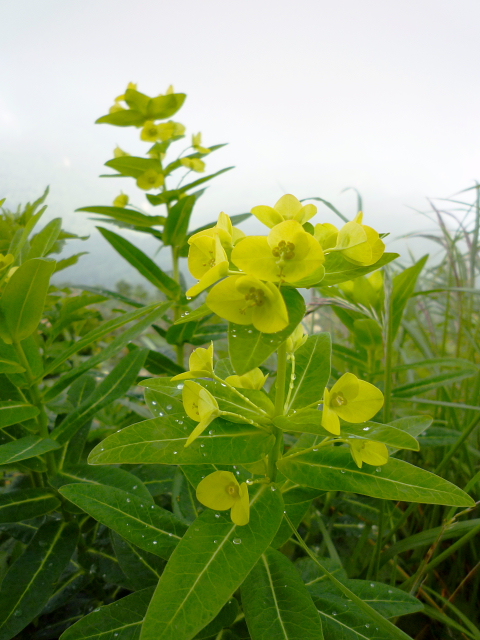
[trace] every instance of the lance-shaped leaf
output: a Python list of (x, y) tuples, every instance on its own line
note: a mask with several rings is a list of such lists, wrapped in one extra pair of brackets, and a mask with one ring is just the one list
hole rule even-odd
[(79, 464), (64, 468), (56, 475), (49, 479), (49, 483), (57, 489), (66, 484), (79, 483), (89, 483), (99, 485), (105, 485), (115, 487), (144, 499), (151, 503), (152, 501), (151, 494), (141, 481), (134, 475), (123, 469), (111, 467), (95, 467), (84, 464)]
[(322, 624), (317, 610), (296, 568), (282, 553), (270, 548), (261, 557), (243, 584), (241, 591), (245, 617), (252, 640), (270, 640), (274, 639), (291, 640), (323, 640)]
[(179, 200), (170, 210), (164, 226), (163, 241), (165, 245), (181, 246), (185, 240), (191, 214), (197, 198), (193, 194)]
[(207, 463), (232, 464), (240, 464), (257, 461), (263, 458), (273, 446), (274, 438), (270, 433), (250, 425), (230, 423), (220, 418), (213, 421), (208, 430), (199, 436), (189, 447), (185, 448), (185, 442), (197, 424), (185, 416), (166, 416), (145, 421), (125, 428), (121, 431), (111, 435), (93, 449), (89, 457), (89, 464), (203, 464)]
[[(329, 333), (320, 333), (307, 339), (304, 345), (295, 352), (295, 365), (293, 387), (290, 394), (287, 408), (288, 412), (300, 409), (316, 401), (321, 402), (323, 397), (323, 392), (330, 376), (331, 348), (331, 339)], [(292, 365), (290, 365), (287, 372), (286, 385), (286, 394), (288, 394), (292, 370)]]
[(111, 531), (110, 535), (113, 547), (120, 567), (127, 578), (132, 590), (139, 590), (149, 586), (156, 586), (165, 565), (165, 561), (157, 556), (146, 551), (126, 540), (115, 532)]
[(380, 259), (375, 264), (368, 266), (356, 266), (349, 262), (342, 256), (340, 252), (333, 252), (326, 255), (325, 268), (326, 273), (321, 283), (322, 287), (338, 284), (367, 274), (378, 269), (399, 257), (399, 254), (393, 253), (384, 253)]
[(136, 380), (137, 376), (145, 361), (148, 351), (147, 349), (136, 349), (123, 358), (120, 362), (84, 402), (65, 418), (63, 422), (52, 431), (51, 437), (61, 444), (65, 444), (78, 430), (100, 410), (125, 394)]
[(0, 401), (0, 429), (35, 417), (39, 412), (38, 408), (24, 401), (8, 400), (10, 401)]
[(278, 462), (278, 468), (289, 479), (300, 484), (327, 491), (347, 491), (384, 499), (468, 507), (476, 503), (463, 491), (451, 483), (438, 476), (398, 459), (391, 458), (386, 465), (376, 468), (366, 464), (361, 468), (357, 467), (346, 447), (329, 447), (297, 455), (287, 456)]
[(283, 505), (280, 492), (273, 487), (262, 485), (250, 499), (250, 522), (244, 526), (236, 526), (225, 516), (208, 509), (193, 523), (172, 555), (159, 583), (148, 609), (142, 629), (141, 640), (190, 640), (218, 614), (222, 607), (244, 580), (274, 537), (283, 516)]
[(12, 464), (22, 460), (26, 460), (43, 454), (50, 451), (60, 448), (60, 444), (53, 439), (30, 435), (0, 446), (0, 465)]
[(43, 488), (31, 488), (29, 489), (14, 490), (0, 495), (0, 524), (19, 522), (42, 516), (56, 509), (61, 504), (58, 499), (50, 490)]
[(282, 293), (287, 306), (290, 323), (285, 329), (276, 333), (263, 333), (254, 328), (253, 325), (240, 325), (229, 322), (229, 353), (232, 364), (237, 374), (242, 375), (261, 365), (289, 336), (304, 317), (305, 311), (305, 303), (303, 298), (296, 289), (284, 289)]
[(120, 207), (106, 206), (90, 206), (77, 209), (76, 212), (85, 212), (94, 213), (107, 216), (121, 222), (140, 227), (150, 227), (163, 224), (165, 220), (164, 216), (148, 216), (137, 211)]
[(69, 484), (60, 488), (60, 493), (87, 513), (103, 524), (115, 531), (127, 540), (141, 548), (163, 558), (168, 558), (187, 528), (184, 523), (177, 518), (170, 512), (142, 498), (137, 497), (125, 491), (107, 486), (87, 484)]
[(29, 337), (36, 329), (42, 317), (47, 292), (51, 276), (55, 268), (55, 261), (46, 259), (34, 258), (23, 263), (13, 274), (5, 286), (0, 302), (0, 337), (8, 344), (21, 341)]
[(42, 525), (23, 554), (13, 563), (3, 580), (0, 591), (0, 640), (10, 640), (40, 613), (48, 600), (55, 584), (69, 561), (75, 548), (78, 536), (78, 527), (74, 522), (66, 523), (59, 521), (53, 521)]
[(404, 270), (393, 278), (393, 286), (390, 304), (391, 322), (391, 339), (394, 339), (398, 331), (406, 306), (414, 291), (417, 280), (427, 261), (429, 256), (425, 255), (413, 266)]
[(62, 218), (56, 218), (52, 220), (37, 234), (33, 238), (30, 242), (30, 249), (28, 253), (28, 259), (45, 257), (49, 253), (60, 235), (62, 224)]

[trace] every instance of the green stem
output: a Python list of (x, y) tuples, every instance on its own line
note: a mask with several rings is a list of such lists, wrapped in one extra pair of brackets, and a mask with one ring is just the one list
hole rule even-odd
[(288, 392), (285, 404), (287, 408), (288, 407), (290, 406), (290, 400), (292, 392), (294, 387), (295, 373), (295, 364), (296, 364), (294, 352), (290, 354), (291, 367), (290, 380)]
[(392, 374), (392, 310), (392, 294), (390, 290), (388, 297), (386, 327), (384, 354), (385, 361), (384, 364), (384, 399), (383, 419), (384, 423), (388, 423), (390, 419), (391, 407)]
[[(173, 274), (173, 278), (179, 285), (181, 280), (180, 275), (179, 261), (179, 257), (178, 252), (176, 247), (172, 246), (171, 248), (172, 252)], [(177, 363), (178, 364), (183, 367), (184, 365), (184, 344), (176, 345)], [(177, 302), (174, 307), (174, 320), (175, 322), (180, 319), (181, 315), (181, 308)]]
[(438, 466), (435, 471), (436, 474), (440, 473), (444, 469), (451, 459), (477, 426), (480, 422), (480, 417), (476, 416), (470, 423), (465, 430), (460, 438), (454, 446), (445, 456), (442, 461)]
[(212, 373), (212, 378), (216, 381), (225, 386), (253, 408), (254, 408), (257, 413), (259, 412), (266, 416), (269, 414), (253, 402), (248, 398), (242, 394), (239, 390), (231, 385), (223, 379), (218, 376), (214, 373)]
[[(277, 370), (276, 385), (275, 404), (274, 417), (280, 416), (284, 414), (285, 396), (285, 389), (287, 362), (287, 350), (286, 341), (279, 346), (277, 353)], [(275, 481), (277, 470), (276, 464), (278, 459), (283, 455), (284, 441), (283, 431), (279, 427), (274, 427), (275, 443), (272, 450), (268, 456), (268, 461), (267, 474), (271, 482)]]

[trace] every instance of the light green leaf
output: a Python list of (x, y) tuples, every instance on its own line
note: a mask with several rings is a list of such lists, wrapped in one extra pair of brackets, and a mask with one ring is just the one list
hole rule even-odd
[[(321, 333), (308, 338), (304, 345), (295, 352), (295, 376), (289, 402), (286, 409), (288, 413), (302, 408), (316, 401), (321, 402), (323, 398), (323, 393), (330, 376), (331, 350), (331, 339), (329, 333)], [(292, 366), (290, 365), (287, 371), (286, 388), (286, 397), (289, 390)]]
[(61, 444), (65, 444), (75, 433), (99, 411), (124, 395), (136, 381), (137, 376), (145, 361), (148, 351), (147, 349), (136, 349), (123, 358), (83, 403), (68, 415), (51, 433), (51, 437)]
[(125, 110), (118, 111), (101, 117), (96, 120), (95, 123), (104, 123), (119, 126), (135, 126), (137, 127), (143, 125), (147, 118), (141, 112), (134, 110), (129, 110), (125, 109)]
[(238, 526), (232, 523), (228, 517), (206, 509), (191, 526), (172, 555), (159, 583), (148, 609), (142, 629), (141, 640), (189, 640), (215, 617), (249, 573), (274, 536), (282, 519), (283, 505), (279, 491), (263, 485), (251, 498), (250, 522), (244, 526)]
[(137, 178), (149, 170), (154, 170), (161, 174), (161, 165), (157, 159), (146, 158), (131, 156), (123, 156), (125, 157), (114, 158), (106, 162), (105, 166), (113, 168), (123, 176), (127, 176)]
[(138, 547), (112, 531), (111, 530), (110, 535), (113, 547), (121, 569), (127, 578), (130, 586), (133, 590), (139, 590), (151, 586), (156, 586), (165, 565), (164, 560)]
[(414, 291), (417, 280), (429, 256), (425, 255), (413, 266), (404, 270), (393, 278), (393, 285), (390, 303), (391, 315), (391, 339), (394, 339), (398, 331), (405, 308)]
[(117, 533), (130, 542), (147, 551), (163, 558), (167, 559), (184, 533), (187, 527), (170, 512), (148, 501), (116, 488), (112, 487), (84, 483), (65, 485), (58, 491), (65, 497), (94, 518)]
[(60, 444), (54, 440), (49, 438), (43, 438), (39, 436), (29, 435), (0, 446), (0, 465), (9, 465), (22, 460), (26, 460), (43, 454), (50, 451), (60, 448)]
[(181, 246), (185, 240), (191, 214), (197, 198), (193, 194), (179, 200), (170, 210), (164, 226), (163, 241), (165, 245), (177, 246)]
[(66, 630), (61, 636), (61, 640), (138, 640), (143, 619), (154, 591), (153, 586), (131, 594), (109, 605), (97, 609), (80, 620)]
[(189, 447), (185, 448), (186, 440), (196, 424), (185, 416), (181, 417), (166, 416), (145, 421), (125, 428), (121, 431), (111, 435), (93, 449), (89, 457), (89, 464), (203, 464), (207, 463), (240, 464), (257, 461), (263, 458), (273, 445), (274, 439), (273, 435), (247, 424), (234, 424), (221, 419), (214, 420), (206, 431), (197, 438)]
[(212, 315), (212, 311), (210, 309), (206, 304), (203, 304), (193, 311), (187, 311), (183, 313), (180, 319), (176, 320), (174, 324), (177, 325), (187, 323), (193, 321), (199, 320), (209, 315)]
[(398, 449), (406, 449), (418, 451), (420, 447), (418, 441), (412, 436), (405, 431), (396, 428), (392, 426), (371, 422), (367, 422), (359, 424), (342, 423), (341, 428), (342, 437), (347, 435), (347, 438), (351, 436), (384, 443), (388, 446)]
[(365, 275), (374, 271), (389, 263), (399, 257), (399, 254), (393, 253), (384, 253), (382, 257), (374, 264), (367, 267), (357, 266), (347, 261), (339, 252), (327, 253), (325, 264), (326, 275), (320, 284), (321, 288), (341, 283)]
[(41, 319), (51, 276), (55, 268), (55, 261), (47, 259), (35, 258), (21, 265), (10, 278), (5, 287), (0, 302), (0, 337), (8, 344), (21, 341), (29, 337), (36, 329)]
[(278, 467), (285, 476), (294, 482), (326, 491), (347, 491), (384, 499), (468, 507), (476, 504), (467, 494), (451, 483), (429, 472), (392, 457), (387, 464), (377, 468), (364, 464), (361, 469), (357, 467), (346, 447), (333, 447), (320, 449), (293, 456), (287, 456), (278, 462)]
[(60, 505), (60, 502), (49, 489), (39, 488), (13, 490), (0, 495), (0, 524), (18, 522), (38, 517), (46, 514), (54, 510)]
[(78, 527), (74, 522), (66, 523), (59, 521), (53, 521), (42, 525), (23, 554), (13, 563), (3, 580), (0, 591), (0, 640), (10, 640), (40, 613), (48, 600), (55, 584), (69, 561), (75, 548), (78, 536)]
[(268, 549), (261, 557), (243, 584), (241, 591), (245, 617), (252, 640), (322, 640), (323, 636), (321, 620), (310, 595), (304, 585), (298, 572), (286, 556), (273, 549)]
[(305, 311), (305, 303), (303, 298), (296, 289), (283, 289), (282, 293), (287, 305), (290, 323), (284, 330), (276, 333), (262, 333), (250, 325), (239, 325), (229, 322), (229, 353), (232, 365), (238, 375), (242, 375), (261, 365), (289, 336), (304, 317)]
[(19, 401), (11, 400), (9, 401), (0, 401), (0, 428), (4, 428), (11, 425), (30, 419), (36, 416), (39, 412), (38, 408), (24, 401)]
[(153, 120), (170, 118), (172, 116), (181, 108), (186, 98), (186, 94), (182, 93), (171, 93), (173, 94), (160, 95), (150, 99), (147, 108), (147, 113), (148, 119)]
[(48, 223), (39, 233), (34, 236), (30, 242), (30, 249), (28, 253), (28, 259), (39, 258), (46, 256), (52, 248), (60, 235), (62, 224), (62, 218), (55, 218)]
[(132, 209), (128, 209), (120, 207), (108, 206), (90, 206), (77, 209), (76, 212), (85, 212), (98, 214), (107, 216), (123, 223), (140, 227), (150, 227), (164, 224), (165, 220), (165, 216), (149, 216)]

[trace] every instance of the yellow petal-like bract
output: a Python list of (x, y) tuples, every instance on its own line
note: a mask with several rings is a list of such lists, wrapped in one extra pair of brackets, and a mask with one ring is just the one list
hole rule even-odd
[(206, 167), (205, 162), (197, 158), (190, 158), (189, 157), (180, 159), (180, 163), (184, 166), (191, 170), (198, 172), (204, 172)]
[(257, 206), (252, 209), (251, 213), (267, 226), (271, 228), (280, 223), (287, 220), (294, 220), (298, 222), (302, 225), (313, 217), (317, 212), (317, 207), (312, 204), (303, 205), (296, 197), (290, 194), (287, 194), (278, 200), (274, 207), (266, 206)]
[(164, 184), (164, 178), (163, 174), (159, 173), (153, 169), (150, 169), (138, 177), (136, 182), (138, 187), (142, 189), (147, 191), (156, 188), (158, 188)]
[(240, 376), (238, 375), (233, 375), (226, 378), (225, 381), (232, 386), (237, 388), (261, 390), (263, 387), (269, 375), (264, 375), (258, 367)]
[(248, 490), (246, 483), (239, 484), (233, 473), (226, 471), (216, 471), (207, 476), (198, 484), (196, 492), (198, 501), (209, 508), (221, 511), (231, 509), (231, 519), (236, 525), (243, 526), (249, 523), (250, 508)]
[(122, 193), (116, 197), (113, 202), (113, 206), (123, 208), (128, 204), (129, 200), (129, 196), (125, 194)]
[(220, 415), (220, 411), (216, 400), (211, 393), (200, 385), (188, 379), (184, 384), (182, 394), (183, 404), (188, 417), (199, 423), (192, 432), (186, 442), (185, 447), (189, 446), (209, 425), (214, 419)]
[(349, 440), (350, 450), (355, 462), (360, 469), (363, 462), (375, 466), (379, 466), (387, 463), (389, 458), (388, 450), (385, 444), (368, 440), (360, 439)]

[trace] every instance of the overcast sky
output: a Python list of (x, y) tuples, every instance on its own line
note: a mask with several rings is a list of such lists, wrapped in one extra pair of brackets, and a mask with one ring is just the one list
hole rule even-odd
[[(122, 188), (136, 205), (145, 206), (145, 197), (132, 180), (108, 180), (97, 178), (116, 144), (133, 153), (143, 153), (149, 146), (138, 141), (138, 130), (93, 124), (132, 80), (148, 95), (163, 93), (170, 83), (189, 97), (175, 119), (186, 125), (188, 135), (202, 130), (205, 145), (226, 142), (230, 144), (207, 159), (207, 172), (235, 164), (236, 169), (215, 180), (196, 208), (194, 223), (215, 219), (221, 209), (231, 214), (247, 211), (257, 204), (272, 204), (285, 193), (326, 198), (351, 218), (356, 212), (355, 195), (345, 187), (356, 187), (364, 197), (365, 222), (394, 236), (423, 228), (427, 222), (410, 208), (427, 209), (426, 198), (449, 196), (480, 179), (480, 84), (478, 79), (480, 4), (477, 0), (248, 0), (236, 2), (224, 0), (1, 0), (0, 5), (0, 193), (11, 207), (36, 197), (50, 184), (48, 219), (62, 215), (69, 230), (91, 234), (90, 252), (74, 275), (84, 281), (110, 284), (133, 273), (119, 261), (109, 262), (108, 271), (98, 268), (115, 255), (84, 213), (74, 213), (75, 208), (96, 204), (109, 205)], [(142, 235), (130, 235), (152, 254), (155, 245)], [(335, 222), (334, 215), (323, 207), (317, 220)]]

